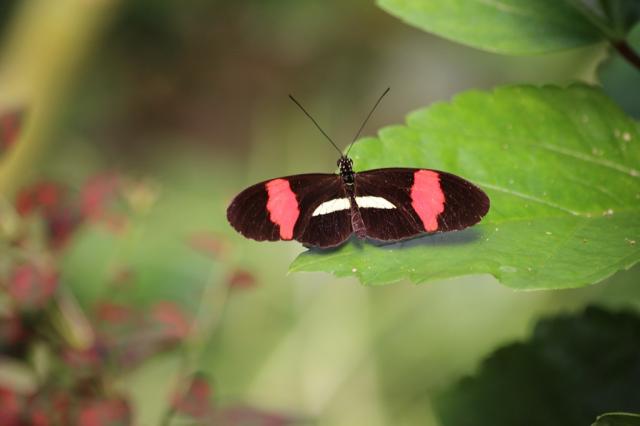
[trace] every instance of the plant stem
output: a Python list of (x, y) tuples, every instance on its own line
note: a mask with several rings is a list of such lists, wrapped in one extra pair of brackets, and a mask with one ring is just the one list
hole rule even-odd
[(611, 42), (612, 46), (616, 49), (619, 54), (623, 57), (632, 65), (640, 71), (640, 55), (636, 52), (635, 52), (625, 39), (617, 42), (613, 41)]
[(568, 4), (574, 8), (578, 12), (592, 25), (599, 31), (604, 38), (611, 42), (622, 38), (621, 34), (617, 33), (614, 29), (610, 28), (609, 23), (596, 13), (588, 6), (583, 3), (582, 0), (566, 0)]
[[(175, 394), (182, 395), (188, 390), (192, 378), (197, 371), (198, 364), (208, 342), (220, 324), (225, 310), (229, 291), (228, 287), (214, 266), (204, 288), (198, 309), (190, 331), (183, 344), (184, 352), (179, 369)], [(160, 425), (169, 426), (175, 413), (174, 407), (170, 404), (162, 419)]]
[(39, 174), (38, 162), (42, 161), (46, 152), (51, 132), (55, 127), (58, 112), (83, 60), (89, 55), (96, 39), (106, 27), (112, 12), (119, 5), (120, 0), (107, 1), (61, 0), (53, 2), (49, 0), (29, 0), (21, 3), (8, 30), (8, 36), (2, 47), (2, 60), (0, 70), (0, 91), (11, 106), (24, 106), (27, 111), (27, 119), (19, 140), (3, 158), (0, 167), (0, 194), (11, 199), (13, 194), (27, 181)]
[[(640, 70), (640, 55), (634, 51), (625, 39), (624, 29), (619, 26), (615, 21), (613, 24), (616, 28), (611, 28), (611, 22), (604, 20), (589, 7), (584, 4), (581, 0), (567, 0), (569, 4), (573, 6), (579, 13), (592, 24), (620, 55), (628, 61), (631, 65)], [(619, 10), (614, 10), (613, 13), (619, 13)]]

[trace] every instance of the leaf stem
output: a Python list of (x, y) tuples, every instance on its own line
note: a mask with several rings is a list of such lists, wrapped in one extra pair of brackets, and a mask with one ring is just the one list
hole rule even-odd
[(43, 160), (51, 139), (50, 135), (55, 126), (60, 107), (84, 60), (90, 53), (95, 41), (110, 22), (111, 14), (121, 1), (108, 1), (62, 0), (55, 2), (29, 0), (22, 3), (13, 20), (7, 42), (3, 43), (0, 92), (13, 102), (20, 101), (28, 111), (27, 121), (20, 137), (0, 164), (0, 194), (10, 198), (25, 182), (38, 175), (41, 169), (37, 163)]
[(589, 7), (584, 4), (581, 0), (567, 0), (568, 3), (576, 10), (600, 32), (604, 38), (611, 42), (623, 39), (623, 36), (610, 27), (606, 21), (604, 20)]
[(636, 52), (633, 49), (626, 40), (623, 40), (615, 42), (611, 42), (612, 45), (620, 55), (626, 59), (629, 63), (639, 70), (640, 70), (640, 55)]
[[(619, 54), (628, 61), (631, 65), (640, 70), (640, 55), (631, 48), (625, 38), (624, 29), (614, 21), (615, 28), (610, 27), (611, 22), (607, 22), (595, 13), (590, 7), (586, 5), (580, 0), (566, 0), (572, 6), (588, 20), (593, 26), (597, 28), (602, 35)], [(614, 10), (613, 13), (619, 13), (619, 10)]]

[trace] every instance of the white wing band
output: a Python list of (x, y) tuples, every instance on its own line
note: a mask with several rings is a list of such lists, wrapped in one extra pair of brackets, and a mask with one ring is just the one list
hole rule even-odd
[(361, 197), (356, 197), (356, 202), (359, 208), (368, 208), (389, 209), (394, 209), (397, 207), (387, 200), (383, 198), (374, 196), (363, 196)]
[[(332, 213), (338, 211), (350, 209), (350, 203), (348, 198), (340, 198), (327, 201), (319, 205), (312, 214), (312, 216), (317, 216)], [(356, 202), (359, 208), (395, 209), (397, 207), (384, 198), (373, 196), (363, 196), (361, 197), (356, 197)]]
[(332, 213), (337, 211), (346, 210), (350, 208), (349, 198), (340, 198), (324, 202), (317, 207), (312, 214), (312, 216), (317, 216)]

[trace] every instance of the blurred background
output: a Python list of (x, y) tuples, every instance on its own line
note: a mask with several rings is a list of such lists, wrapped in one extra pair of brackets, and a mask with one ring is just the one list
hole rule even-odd
[[(369, 136), (385, 125), (401, 123), (409, 112), (470, 89), (486, 90), (507, 83), (565, 84), (578, 80), (594, 83), (596, 67), (606, 53), (603, 45), (537, 57), (506, 57), (485, 53), (431, 36), (401, 23), (368, 1), (310, 0), (193, 0), (186, 2), (163, 0), (3, 0), (0, 6), (0, 111), (26, 110), (19, 139), (0, 159), (2, 254), (0, 269), (7, 291), (3, 294), (0, 372), (0, 424), (29, 417), (30, 424), (196, 424), (441, 425), (433, 397), (477, 370), (482, 360), (500, 346), (529, 337), (538, 319), (561, 313), (581, 312), (588, 303), (612, 309), (637, 308), (636, 270), (615, 275), (606, 283), (578, 290), (546, 292), (513, 292), (486, 275), (416, 286), (408, 283), (368, 288), (351, 279), (336, 279), (328, 274), (287, 274), (288, 265), (304, 247), (296, 243), (259, 243), (242, 239), (226, 224), (225, 208), (235, 194), (256, 181), (289, 174), (335, 170), (336, 152), (286, 96), (292, 92), (340, 145), (346, 146), (380, 93), (390, 85), (391, 91), (364, 130)], [(90, 423), (91, 419), (109, 419), (123, 423)]]

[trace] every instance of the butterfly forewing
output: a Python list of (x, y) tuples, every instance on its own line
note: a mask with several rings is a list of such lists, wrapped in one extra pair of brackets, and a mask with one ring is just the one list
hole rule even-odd
[(351, 227), (349, 210), (339, 209), (321, 214), (313, 215), (321, 204), (334, 200), (345, 199), (346, 195), (340, 176), (335, 174), (301, 174), (264, 181), (248, 188), (235, 197), (227, 211), (227, 218), (234, 228), (246, 237), (260, 241), (290, 240), (295, 239), (309, 246), (328, 247), (339, 245), (351, 235)]
[(227, 218), (229, 222), (239, 233), (248, 238), (260, 241), (275, 241), (280, 239), (280, 234), (279, 227), (269, 219), (269, 213), (266, 208), (268, 200), (268, 194), (265, 181), (254, 185), (246, 189), (235, 197), (227, 209)]

